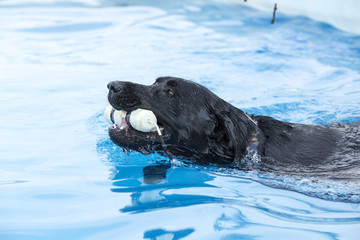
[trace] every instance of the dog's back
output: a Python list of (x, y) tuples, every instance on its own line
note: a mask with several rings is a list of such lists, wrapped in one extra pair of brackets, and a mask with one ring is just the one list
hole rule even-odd
[(262, 164), (260, 170), (268, 171), (285, 174), (297, 174), (301, 176), (317, 177), (321, 176), (329, 179), (347, 181), (359, 181), (360, 177), (360, 121), (349, 124), (342, 123), (332, 124), (326, 126), (318, 125), (310, 125), (286, 123), (268, 117), (256, 116), (258, 123), (263, 132), (263, 142), (260, 142), (259, 151), (262, 156)]

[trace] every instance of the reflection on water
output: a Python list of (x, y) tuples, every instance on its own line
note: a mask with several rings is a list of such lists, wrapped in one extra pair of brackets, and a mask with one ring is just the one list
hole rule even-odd
[(155, 184), (163, 182), (166, 177), (167, 171), (171, 166), (170, 164), (164, 164), (162, 165), (153, 165), (147, 166), (143, 168), (144, 179), (144, 183), (149, 184)]
[[(197, 195), (185, 194), (178, 194), (176, 190), (181, 189), (183, 190), (188, 188), (192, 189), (209, 188), (215, 187), (207, 183), (208, 182), (215, 178), (214, 177), (196, 170), (183, 167), (172, 167), (168, 165), (148, 165), (150, 166), (143, 167), (141, 172), (141, 167), (124, 167), (116, 166), (114, 170), (116, 173), (113, 178), (113, 185), (117, 187), (110, 190), (117, 193), (131, 193), (131, 205), (120, 209), (121, 212), (131, 212), (138, 213), (157, 210), (163, 208), (174, 208), (190, 206), (199, 204), (218, 203), (224, 202), (222, 198), (196, 194)], [(136, 180), (129, 180), (134, 178), (134, 172), (137, 172), (142, 175)]]
[(151, 230), (144, 233), (144, 239), (149, 239), (153, 240), (162, 239), (181, 239), (186, 237), (192, 233), (193, 231), (194, 233), (194, 229), (187, 229), (175, 231), (167, 231), (163, 229), (153, 229), (155, 230)]
[[(305, 197), (293, 192), (273, 189), (256, 183), (248, 179), (252, 176), (237, 172), (227, 173), (216, 171), (212, 168), (197, 166), (186, 166), (175, 160), (176, 164), (172, 166), (167, 159), (155, 155), (159, 161), (153, 162), (150, 157), (131, 152), (126, 153), (117, 150), (115, 145), (104, 136), (104, 140), (99, 141), (98, 148), (101, 154), (106, 153), (107, 160), (111, 168), (111, 178), (113, 182), (112, 192), (128, 197), (128, 203), (120, 206), (119, 210), (121, 214), (133, 214), (145, 217), (150, 221), (164, 215), (175, 219), (182, 218), (184, 213), (193, 217), (197, 223), (191, 228), (178, 228), (185, 225), (177, 220), (176, 228), (168, 227), (156, 228), (144, 230), (143, 239), (156, 239), (160, 237), (167, 239), (180, 239), (187, 236), (196, 236), (203, 217), (193, 214), (197, 211), (203, 212), (204, 206), (212, 215), (213, 223), (211, 227), (215, 233), (225, 236), (229, 239), (237, 239), (242, 238), (249, 239), (266, 238), (265, 232), (270, 232), (275, 236), (281, 238), (285, 236), (290, 237), (295, 233), (318, 239), (336, 239), (335, 235), (327, 231), (321, 226), (343, 224), (360, 224), (360, 211), (356, 205), (345, 205), (341, 203), (333, 203)], [(306, 224), (306, 228), (299, 227), (293, 223)], [(137, 158), (131, 158), (133, 153)]]

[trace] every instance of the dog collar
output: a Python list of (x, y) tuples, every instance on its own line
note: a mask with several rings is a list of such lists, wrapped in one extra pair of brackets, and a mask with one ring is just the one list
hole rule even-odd
[(241, 169), (253, 169), (253, 166), (256, 165), (260, 165), (261, 160), (261, 156), (258, 153), (259, 138), (258, 137), (259, 134), (258, 127), (256, 131), (250, 136), (248, 146), (247, 144), (246, 151), (246, 155), (240, 160), (235, 163), (235, 166)]
[(259, 143), (258, 136), (257, 138), (258, 132), (256, 132), (251, 138), (249, 143), (247, 147), (248, 151), (257, 151), (257, 150)]

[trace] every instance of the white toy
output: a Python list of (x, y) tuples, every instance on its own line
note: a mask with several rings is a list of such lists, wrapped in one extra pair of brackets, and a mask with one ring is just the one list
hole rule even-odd
[[(157, 131), (157, 119), (155, 115), (152, 111), (143, 109), (138, 109), (131, 111), (129, 115), (128, 120), (131, 126), (132, 127), (137, 130), (143, 132), (148, 132)], [(104, 115), (106, 120), (111, 124), (121, 125), (122, 121), (126, 118), (127, 113), (126, 111), (118, 110), (113, 109), (112, 106), (108, 106), (105, 110)]]
[(138, 109), (131, 112), (129, 117), (129, 121), (132, 127), (139, 131), (146, 132), (156, 131), (157, 121), (157, 119), (155, 115), (152, 111), (143, 109)]
[(143, 109), (137, 109), (132, 111), (128, 114), (126, 111), (118, 110), (113, 109), (112, 106), (108, 106), (105, 110), (104, 115), (107, 121), (111, 124), (119, 125), (121, 129), (125, 121), (130, 123), (128, 124), (135, 129), (142, 132), (157, 132), (161, 140), (162, 147), (169, 157), (172, 163), (173, 159), (172, 154), (168, 151), (165, 143), (163, 138), (161, 130), (157, 124), (157, 119), (155, 115), (152, 111)]
[(105, 110), (104, 115), (106, 120), (111, 124), (121, 125), (122, 119), (123, 118), (125, 118), (127, 113), (126, 111), (117, 110), (113, 109), (111, 105), (109, 105)]

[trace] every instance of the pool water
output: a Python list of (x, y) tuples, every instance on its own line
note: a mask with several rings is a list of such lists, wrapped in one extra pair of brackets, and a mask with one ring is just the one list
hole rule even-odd
[(233, 1), (155, 1), (91, 0), (47, 1), (5, 0), (0, 2), (0, 173), (0, 239), (276, 239), (358, 239), (360, 232), (360, 186), (332, 183), (320, 183), (315, 179), (294, 179), (187, 164), (177, 159), (171, 166), (167, 159), (156, 154), (145, 156), (132, 152), (124, 152), (110, 141), (102, 113), (107, 104), (107, 82), (114, 80), (124, 80), (151, 85), (156, 77), (168, 75), (191, 79), (205, 86), (230, 103), (250, 113), (268, 115), (284, 121), (318, 124), (330, 122), (352, 122), (360, 120), (360, 36), (338, 30), (329, 25), (303, 17), (289, 17), (278, 11), (274, 25), (270, 24), (272, 13), (255, 10)]

